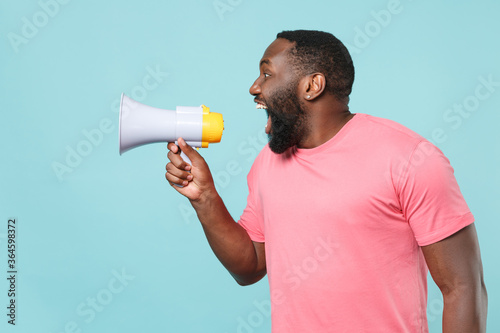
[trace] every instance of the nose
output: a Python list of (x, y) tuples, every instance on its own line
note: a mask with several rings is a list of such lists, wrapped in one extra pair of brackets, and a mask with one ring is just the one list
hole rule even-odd
[(254, 96), (255, 96), (261, 93), (261, 87), (260, 89), (259, 79), (261, 78), (257, 78), (252, 85), (249, 90), (249, 93)]

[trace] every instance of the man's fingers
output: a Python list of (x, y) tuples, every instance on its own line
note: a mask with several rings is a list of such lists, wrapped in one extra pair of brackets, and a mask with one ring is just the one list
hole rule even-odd
[(190, 183), (187, 180), (181, 179), (175, 176), (168, 172), (166, 174), (165, 172), (165, 177), (170, 184), (171, 185), (173, 186), (178, 185), (186, 186)]
[(187, 186), (189, 182), (193, 179), (193, 177), (189, 172), (178, 169), (172, 162), (171, 162), (166, 165), (166, 169), (165, 178), (168, 180), (171, 185), (178, 185)]
[(167, 146), (167, 148), (175, 154), (178, 153), (179, 149), (179, 147), (173, 142), (169, 142)]
[(190, 170), (191, 167), (190, 166), (186, 161), (184, 161), (180, 155), (180, 150), (177, 148), (179, 151), (178, 153), (174, 153), (174, 151), (170, 149), (167, 155), (168, 158), (174, 166), (181, 170)]
[(189, 181), (193, 179), (193, 178), (192, 174), (188, 172), (178, 168), (171, 162), (166, 165), (166, 170), (168, 174), (170, 174), (175, 177), (183, 180), (187, 180)]

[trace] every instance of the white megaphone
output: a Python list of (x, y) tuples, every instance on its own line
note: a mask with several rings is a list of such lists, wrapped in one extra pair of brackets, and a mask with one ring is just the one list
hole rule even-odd
[[(176, 110), (167, 110), (151, 107), (140, 103), (128, 97), (122, 93), (121, 97), (119, 121), (119, 151), (120, 155), (129, 150), (142, 145), (159, 142), (175, 142), (180, 136), (191, 146), (196, 148), (207, 147), (209, 143), (215, 143), (220, 142), (224, 127), (222, 115), (219, 113), (210, 112), (209, 108), (203, 105), (196, 107), (177, 106)], [(187, 163), (192, 164), (185, 154), (180, 154)]]

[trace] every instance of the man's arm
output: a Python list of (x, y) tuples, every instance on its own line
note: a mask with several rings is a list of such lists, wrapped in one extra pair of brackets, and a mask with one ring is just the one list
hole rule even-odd
[[(234, 221), (216, 190), (211, 173), (205, 161), (196, 151), (186, 144), (184, 140), (178, 139), (179, 146), (192, 162), (191, 167), (179, 156), (179, 147), (172, 143), (168, 145), (169, 150), (168, 157), (170, 161), (166, 166), (166, 178), (177, 191), (189, 199), (197, 214), (210, 245), (216, 256), (240, 285), (246, 285), (254, 283), (261, 279), (266, 273), (264, 243), (252, 242), (246, 230)], [(185, 186), (179, 188), (176, 184)]]
[(486, 332), (487, 298), (487, 294), (483, 278), (483, 271), (478, 241), (475, 227), (473, 223), (445, 239), (433, 244), (421, 247), (432, 277), (442, 293), (444, 301), (443, 320), (443, 333), (465, 333)]

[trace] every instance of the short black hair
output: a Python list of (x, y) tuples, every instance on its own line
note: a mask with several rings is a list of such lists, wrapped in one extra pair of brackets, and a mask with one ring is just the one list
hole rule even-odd
[(294, 47), (290, 49), (290, 58), (299, 75), (307, 75), (318, 72), (324, 74), (326, 79), (326, 90), (341, 100), (348, 98), (351, 92), (354, 79), (354, 68), (352, 59), (347, 49), (341, 41), (336, 38), (333, 34), (321, 31), (311, 30), (294, 30), (292, 31), (283, 31), (277, 34), (277, 38), (282, 38), (295, 43)]

